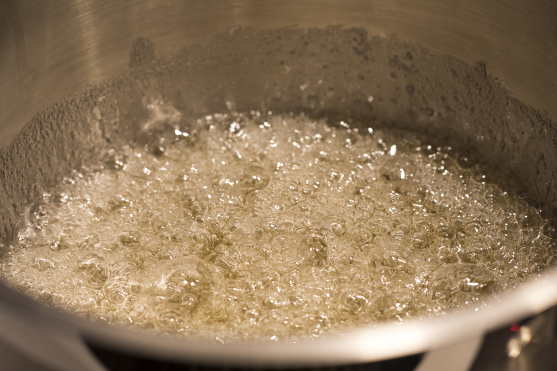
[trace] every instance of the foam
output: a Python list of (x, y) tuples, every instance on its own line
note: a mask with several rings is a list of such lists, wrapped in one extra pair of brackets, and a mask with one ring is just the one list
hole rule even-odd
[(551, 229), (538, 211), (510, 189), (506, 180), (489, 175), (490, 182), (485, 182), (486, 169), (453, 156), (449, 147), (433, 148), (414, 133), (355, 128), (344, 122), (338, 127), (302, 116), (252, 113), (243, 115), (215, 114), (193, 122), (166, 120), (155, 122), (139, 135), (139, 144), (111, 149), (100, 163), (91, 163), (87, 171), (76, 173), (47, 194), (29, 210), (30, 219), (2, 260), (1, 277), (10, 285), (43, 302), (89, 318), (160, 331), (200, 336), (219, 341), (301, 341), (332, 331), (347, 331), (356, 326), (388, 321), (402, 323), (411, 318), (440, 315), (471, 305), (481, 308), (483, 298), (514, 287), (528, 276), (535, 275), (554, 262), (555, 241), (542, 232)]

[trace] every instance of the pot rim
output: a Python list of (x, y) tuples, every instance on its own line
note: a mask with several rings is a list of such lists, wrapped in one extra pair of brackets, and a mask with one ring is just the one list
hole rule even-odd
[(536, 314), (553, 306), (557, 301), (557, 268), (550, 268), (540, 276), (528, 280), (512, 291), (508, 291), (487, 300), (485, 308), (477, 310), (471, 306), (458, 313), (450, 313), (442, 318), (411, 319), (401, 325), (391, 324), (381, 324), (361, 327), (347, 335), (329, 334), (310, 342), (289, 344), (285, 343), (267, 344), (248, 343), (242, 344), (222, 344), (184, 337), (154, 334), (137, 329), (129, 329), (92, 321), (48, 307), (0, 284), (0, 312), (8, 313), (22, 322), (28, 320), (32, 314), (39, 325), (45, 323), (78, 336), (84, 343), (125, 353), (166, 360), (207, 365), (262, 366), (284, 367), (289, 366), (324, 366), (365, 363), (431, 351), (481, 337), (488, 332)]

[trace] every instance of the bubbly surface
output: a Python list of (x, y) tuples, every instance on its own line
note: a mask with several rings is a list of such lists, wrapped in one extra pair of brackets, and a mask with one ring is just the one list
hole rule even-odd
[(514, 287), (526, 277), (537, 273), (555, 262), (554, 229), (519, 194), (511, 193), (503, 180), (487, 182), (485, 171), (465, 157), (451, 157), (451, 147), (433, 148), (415, 134), (353, 128), (343, 122), (337, 127), (302, 116), (252, 114), (216, 115), (195, 121), (170, 115), (151, 122), (137, 138), (136, 144), (109, 151), (102, 161), (70, 176), (27, 211), (17, 243), (11, 245), (0, 266), (0, 276), (10, 285), (43, 302), (92, 319), (172, 333), (200, 336), (218, 341), (300, 341), (328, 332), (387, 321), (401, 323), (410, 318), (437, 315), (469, 306), (481, 309), (483, 297)]

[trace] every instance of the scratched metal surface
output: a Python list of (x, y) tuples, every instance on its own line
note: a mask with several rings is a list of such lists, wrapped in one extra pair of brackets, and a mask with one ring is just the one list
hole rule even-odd
[(553, 118), (557, 119), (557, 107), (554, 103), (557, 89), (557, 2), (541, 0), (484, 1), (436, 0), (304, 0), (287, 0), (268, 2), (252, 0), (197, 1), (193, 0), (81, 1), (21, 1), (7, 0), (0, 4), (0, 139), (0, 147), (6, 146), (36, 112), (78, 89), (83, 88), (93, 81), (118, 73), (127, 67), (129, 49), (136, 37), (148, 37), (155, 43), (159, 56), (174, 52), (184, 45), (206, 40), (215, 33), (235, 25), (275, 28), (297, 25), (303, 27), (322, 27), (333, 24), (364, 27), (374, 34), (385, 36), (395, 35), (404, 40), (413, 41), (428, 48), (435, 54), (450, 55), (471, 64), (483, 59), (490, 70), (516, 97), (535, 108), (547, 110)]

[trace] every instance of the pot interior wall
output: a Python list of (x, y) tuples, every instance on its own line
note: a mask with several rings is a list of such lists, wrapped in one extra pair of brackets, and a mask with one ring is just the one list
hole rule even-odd
[(187, 46), (174, 56), (156, 59), (154, 43), (147, 39), (137, 39), (131, 51), (128, 72), (74, 94), (36, 115), (0, 157), (0, 208), (0, 235), (5, 246), (14, 238), (19, 224), (25, 220), (24, 210), (40, 195), (70, 172), (110, 148), (116, 148), (133, 140), (145, 125), (155, 120), (164, 120), (165, 112), (179, 110), (183, 120), (193, 120), (207, 114), (259, 110), (265, 112), (302, 112), (313, 117), (326, 117), (334, 124), (344, 120), (354, 125), (416, 130), (449, 143), (460, 155), (505, 170), (535, 202), (543, 203), (551, 211), (556, 205), (557, 156), (555, 123), (545, 114), (530, 107), (513, 98), (498, 81), (486, 72), (486, 64), (479, 62), (471, 66), (452, 57), (432, 55), (425, 48), (396, 39), (373, 36), (364, 29), (335, 26), (325, 28), (260, 30), (236, 27), (216, 35), (206, 42)]

